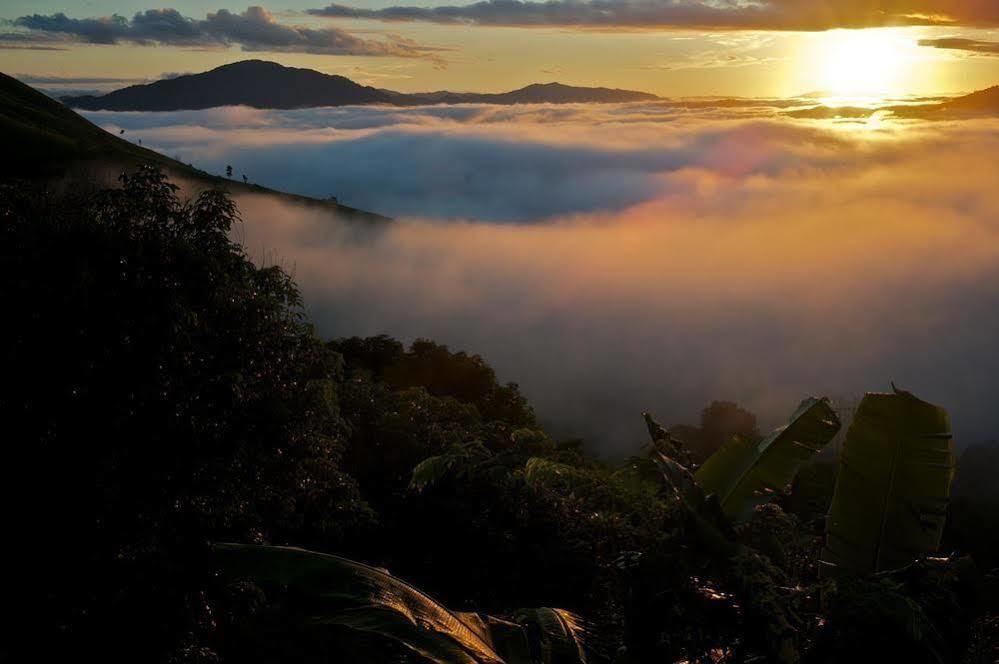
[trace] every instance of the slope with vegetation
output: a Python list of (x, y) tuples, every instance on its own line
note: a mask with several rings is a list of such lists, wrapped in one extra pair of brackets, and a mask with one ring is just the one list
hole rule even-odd
[[(94, 658), (104, 662), (490, 662), (559, 664), (573, 662), (992, 662), (996, 654), (996, 574), (985, 573), (995, 549), (981, 530), (998, 523), (994, 507), (975, 532), (955, 502), (941, 553), (934, 552), (941, 522), (936, 497), (917, 510), (894, 509), (936, 483), (917, 474), (895, 484), (898, 465), (852, 456), (885, 426), (885, 411), (907, 422), (941, 424), (909, 417), (933, 408), (901, 392), (876, 397), (858, 412), (843, 448), (868, 471), (866, 487), (821, 470), (813, 455), (828, 444), (840, 424), (825, 400), (808, 400), (791, 415), (789, 426), (759, 440), (752, 415), (723, 402), (709, 408), (699, 430), (703, 441), (735, 428), (748, 438), (702, 449), (703, 466), (673, 433), (646, 416), (651, 441), (643, 453), (615, 466), (596, 459), (577, 441), (555, 441), (544, 432), (516, 384), (501, 384), (485, 360), (423, 340), (407, 347), (387, 337), (320, 340), (303, 317), (296, 285), (279, 269), (254, 266), (228, 233), (237, 213), (227, 196), (211, 190), (186, 203), (160, 172), (144, 168), (108, 191), (60, 195), (23, 185), (0, 187), (0, 307), (13, 314), (0, 330), (0, 412), (5, 414), (4, 518), (14, 560), (8, 590), (15, 613), (0, 648), (2, 661)], [(848, 496), (879, 490), (885, 500), (875, 545), (915, 542), (904, 565), (873, 569), (822, 552), (859, 517)], [(835, 527), (826, 533), (821, 518), (836, 492)], [(919, 427), (912, 435), (945, 434), (938, 426)], [(931, 525), (931, 537), (908, 538)]]
[(5, 158), (0, 165), (0, 178), (15, 178), (30, 179), (68, 177), (74, 180), (101, 180), (108, 173), (135, 169), (141, 166), (154, 166), (201, 188), (224, 188), (234, 194), (256, 193), (279, 197), (285, 201), (318, 208), (336, 214), (339, 218), (370, 222), (386, 221), (385, 217), (342, 205), (330, 200), (320, 200), (276, 191), (215, 176), (113, 135), (88, 121), (61, 103), (0, 72), (0, 129), (4, 136)]

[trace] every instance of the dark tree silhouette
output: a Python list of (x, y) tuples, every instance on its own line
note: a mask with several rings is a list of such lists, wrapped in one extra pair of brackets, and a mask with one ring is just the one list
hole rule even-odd
[(31, 549), (18, 577), (30, 582), (18, 612), (45, 633), (31, 646), (42, 661), (73, 652), (101, 653), (104, 661), (180, 648), (196, 614), (198, 580), (190, 567), (210, 540), (287, 541), (330, 548), (370, 516), (352, 480), (337, 468), (343, 437), (335, 396), (336, 356), (316, 340), (302, 318), (298, 290), (279, 268), (257, 269), (227, 235), (238, 216), (231, 200), (212, 190), (185, 204), (160, 172), (144, 170), (122, 180), (122, 188), (65, 201), (23, 186), (0, 187), (0, 306), (14, 315), (0, 329), (0, 354), (5, 376), (0, 383), (0, 412), (5, 413), (3, 483), (8, 506), (15, 496), (35, 496), (23, 522), (4, 520)]

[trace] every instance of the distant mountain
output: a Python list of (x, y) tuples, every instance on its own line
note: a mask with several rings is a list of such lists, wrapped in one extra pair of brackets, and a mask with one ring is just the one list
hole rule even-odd
[(12, 178), (27, 179), (57, 177), (69, 172), (93, 172), (94, 168), (133, 169), (141, 165), (154, 165), (171, 174), (208, 187), (224, 187), (234, 193), (262, 193), (306, 205), (319, 206), (342, 217), (368, 221), (386, 220), (382, 216), (339, 205), (333, 201), (321, 200), (274, 191), (255, 185), (237, 182), (207, 173), (113, 135), (88, 121), (63, 104), (0, 72), (0, 134), (4, 139), (4, 157), (0, 162), (0, 179)]
[(204, 73), (181, 76), (148, 84), (131, 86), (100, 96), (66, 97), (62, 100), (72, 107), (89, 110), (152, 111), (195, 110), (228, 105), (243, 105), (258, 108), (288, 109), (321, 106), (382, 103), (391, 103), (388, 94), (372, 87), (362, 86), (344, 77), (324, 74), (313, 70), (287, 67), (271, 62), (249, 60), (223, 66)]
[(182, 76), (143, 85), (136, 85), (99, 96), (64, 97), (63, 101), (70, 106), (88, 110), (145, 111), (195, 110), (228, 105), (243, 105), (264, 109), (285, 109), (366, 104), (384, 104), (400, 106), (471, 103), (497, 104), (576, 103), (608, 103), (656, 100), (658, 96), (641, 92), (604, 88), (573, 87), (557, 83), (535, 84), (514, 91), (496, 94), (439, 92), (409, 94), (363, 86), (341, 76), (329, 75), (307, 69), (290, 68), (271, 62), (251, 60), (223, 66), (205, 73)]
[(999, 86), (993, 86), (993, 87), (945, 102), (941, 106), (951, 112), (987, 112), (991, 114), (999, 114)]
[(401, 105), (449, 104), (473, 103), (505, 105), (524, 104), (617, 103), (656, 100), (661, 98), (649, 93), (618, 89), (569, 86), (555, 82), (543, 84), (534, 84), (512, 91), (501, 93), (458, 93), (445, 91), (429, 93), (400, 93), (387, 91), (390, 95), (394, 104)]
[[(878, 112), (890, 112), (895, 118), (938, 120), (999, 116), (999, 85), (967, 95), (950, 99), (937, 103), (923, 103), (900, 105), (886, 105), (878, 107), (833, 107), (822, 105), (786, 112), (791, 117), (814, 119), (860, 119), (867, 118)], [(924, 98), (930, 100), (939, 98)]]

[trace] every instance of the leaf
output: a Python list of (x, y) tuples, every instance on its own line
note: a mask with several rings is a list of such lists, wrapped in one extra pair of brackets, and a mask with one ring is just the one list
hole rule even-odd
[(791, 417), (789, 424), (774, 431), (761, 442), (756, 443), (740, 438), (734, 438), (711, 456), (695, 474), (696, 481), (707, 492), (715, 495), (726, 516), (736, 523), (750, 520), (757, 507), (767, 503), (790, 483), (803, 464), (831, 441), (840, 428), (840, 422), (827, 399), (810, 398), (803, 401)]
[(428, 486), (439, 482), (459, 467), (463, 465), (477, 463), (489, 458), (492, 454), (481, 441), (476, 440), (467, 443), (452, 445), (444, 454), (427, 458), (416, 466), (413, 470), (409, 488), (420, 492)]
[[(645, 417), (653, 443), (653, 448), (650, 452), (649, 461), (657, 471), (660, 485), (677, 503), (686, 515), (706, 550), (719, 559), (726, 559), (732, 555), (737, 548), (732, 540), (731, 525), (723, 514), (715, 497), (704, 492), (686, 465), (677, 460), (673, 455), (682, 455), (682, 451), (674, 442), (669, 432), (646, 413)], [(635, 463), (640, 472), (646, 473), (650, 471), (646, 463)]]
[(660, 473), (661, 485), (673, 496), (688, 518), (688, 523), (710, 565), (728, 585), (734, 589), (746, 613), (747, 620), (759, 631), (758, 635), (767, 648), (772, 661), (783, 663), (795, 662), (799, 659), (791, 616), (779, 599), (778, 587), (775, 580), (779, 573), (767, 559), (735, 540), (732, 525), (724, 514), (714, 494), (707, 495), (687, 467), (673, 456), (684, 454), (667, 431), (646, 413), (645, 418), (654, 447), (649, 457)]
[(691, 460), (689, 454), (680, 441), (676, 440), (667, 429), (666, 429), (646, 411), (643, 415), (652, 443), (653, 449), (660, 451), (676, 461), (686, 467), (691, 467)]
[(560, 486), (570, 488), (574, 486), (586, 483), (589, 479), (586, 473), (569, 465), (538, 457), (532, 457), (526, 462), (524, 471), (525, 479), (528, 483), (534, 486), (540, 486), (555, 487)]
[(450, 611), (414, 587), (378, 569), (340, 557), (295, 548), (233, 544), (217, 544), (213, 548), (225, 574), (233, 578), (246, 578), (287, 586), (299, 597), (304, 598), (311, 613), (311, 624), (316, 627), (337, 626), (368, 633), (400, 644), (429, 661), (441, 664), (504, 664), (483, 636), (480, 625), (467, 625), (459, 615)]
[(539, 649), (546, 664), (586, 664), (586, 654), (584, 644), (587, 631), (582, 620), (576, 614), (560, 609), (543, 607), (532, 609), (521, 609), (515, 612), (514, 619), (518, 624), (532, 626), (527, 632), (540, 635)]
[(827, 521), (826, 547), (822, 557), (825, 563), (856, 572), (873, 572), (900, 567), (937, 550), (944, 526), (955, 466), (950, 420), (946, 410), (923, 401), (908, 393), (895, 390), (894, 394), (867, 394), (858, 409), (842, 450), (840, 469)]
[[(212, 548), (225, 576), (234, 579), (246, 579), (286, 587), (300, 607), (289, 615), (307, 614), (307, 626), (317, 630), (343, 628), (369, 637), (350, 641), (352, 649), (344, 661), (379, 661), (377, 640), (392, 642), (435, 664), (586, 664), (584, 640), (586, 631), (579, 617), (562, 609), (542, 608), (517, 610), (512, 621), (482, 614), (450, 611), (423, 592), (382, 570), (337, 556), (288, 547), (229, 544), (216, 544)], [(364, 652), (357, 652), (357, 648), (369, 648)]]

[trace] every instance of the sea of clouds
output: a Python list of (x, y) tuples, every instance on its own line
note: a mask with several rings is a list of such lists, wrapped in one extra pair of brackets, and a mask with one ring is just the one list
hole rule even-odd
[(887, 390), (890, 381), (951, 409), (960, 443), (999, 437), (999, 161), (999, 122), (990, 120), (944, 123), (875, 121), (835, 123), (786, 119), (775, 106), (757, 105), (734, 108), (653, 103), (599, 106), (350, 108), (274, 111), (233, 108), (174, 113), (87, 113), (91, 121), (218, 174), (230, 163), (253, 182), (312, 196), (336, 195), (343, 203), (397, 217), (394, 223), (368, 231), (267, 196), (240, 196), (244, 224), (240, 232), (251, 256), (290, 268), (303, 290), (309, 313), (323, 336), (390, 334), (405, 340), (425, 336), (485, 356), (504, 380), (518, 381), (547, 424), (560, 435), (580, 435), (607, 454), (630, 454), (643, 440), (641, 412), (648, 409), (668, 423), (693, 422), (710, 399), (732, 399), (759, 413), (763, 426), (777, 425), (807, 395), (830, 395), (846, 409), (865, 391)]

